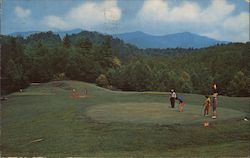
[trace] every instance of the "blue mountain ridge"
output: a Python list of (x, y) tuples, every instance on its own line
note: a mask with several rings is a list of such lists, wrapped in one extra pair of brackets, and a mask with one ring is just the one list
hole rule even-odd
[[(136, 46), (139, 48), (178, 48), (176, 47), (183, 48), (202, 48), (212, 46), (218, 44), (222, 44), (229, 43), (225, 41), (221, 41), (204, 36), (201, 36), (193, 33), (187, 32), (177, 33), (173, 34), (169, 34), (162, 36), (151, 35), (140, 31), (135, 31), (137, 32), (132, 32), (119, 34), (115, 34), (111, 35), (115, 38), (118, 38), (122, 40), (126, 43), (128, 43)], [(59, 34), (59, 35), (62, 39), (66, 34), (70, 35), (79, 33), (83, 31), (83, 30), (78, 28), (76, 29), (65, 31), (54, 31), (55, 34)], [(41, 32), (42, 31), (29, 31), (27, 32), (15, 32), (8, 35), (16, 37), (21, 36), (25, 38), (33, 34)]]
[(157, 36), (148, 34), (138, 31), (135, 32), (126, 33), (120, 34), (114, 34), (113, 37), (118, 38), (125, 41), (127, 43), (129, 43), (135, 45), (140, 48), (178, 48), (176, 47), (183, 48), (202, 48), (207, 47), (218, 44), (224, 44), (229, 42), (216, 40), (205, 36), (201, 36), (193, 33), (187, 32), (178, 33), (165, 35), (163, 36)]

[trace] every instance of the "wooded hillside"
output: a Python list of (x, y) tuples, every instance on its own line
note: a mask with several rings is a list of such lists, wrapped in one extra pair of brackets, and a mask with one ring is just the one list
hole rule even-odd
[(62, 80), (67, 79), (85, 81), (95, 83), (100, 86), (108, 88), (133, 91), (168, 91), (173, 88), (178, 92), (208, 94), (210, 93), (210, 87), (213, 82), (216, 82), (219, 88), (219, 93), (223, 95), (236, 96), (250, 96), (250, 42), (246, 43), (233, 43), (200, 49), (183, 49), (179, 48), (171, 49), (139, 49), (132, 45), (126, 44), (121, 40), (115, 39), (108, 35), (103, 35), (96, 32), (90, 32), (84, 31), (78, 34), (66, 35), (62, 41), (59, 36), (49, 32), (40, 33), (32, 35), (24, 39), (20, 37), (1, 36), (1, 91), (3, 95), (26, 87), (33, 82), (47, 82), (53, 80)]

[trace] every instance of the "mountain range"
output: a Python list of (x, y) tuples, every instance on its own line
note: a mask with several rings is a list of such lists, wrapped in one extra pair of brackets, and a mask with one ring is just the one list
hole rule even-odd
[(213, 45), (220, 44), (228, 43), (229, 42), (216, 40), (205, 36), (201, 36), (193, 33), (187, 32), (178, 33), (165, 35), (163, 36), (157, 36), (148, 34), (138, 31), (135, 32), (119, 34), (116, 34), (112, 36), (123, 40), (128, 43), (133, 44), (140, 48), (178, 48), (176, 47), (185, 48), (201, 48), (208, 47)]
[[(200, 36), (200, 35), (188, 32), (177, 33), (173, 34), (169, 34), (162, 36), (151, 35), (140, 31), (136, 31), (136, 32), (125, 33), (119, 34), (113, 34), (112, 37), (120, 39), (127, 43), (137, 46), (139, 48), (178, 48), (176, 47), (183, 48), (202, 48), (207, 47), (218, 44), (222, 44), (229, 43), (225, 41), (221, 41), (204, 36)], [(77, 34), (83, 31), (82, 29), (72, 29), (74, 30), (64, 31), (57, 31), (53, 33), (58, 34), (62, 39), (66, 34), (70, 35), (75, 34)], [(17, 32), (9, 34), (9, 35), (14, 36), (18, 36), (27, 37), (33, 34), (41, 32), (39, 31), (29, 31), (27, 32)]]

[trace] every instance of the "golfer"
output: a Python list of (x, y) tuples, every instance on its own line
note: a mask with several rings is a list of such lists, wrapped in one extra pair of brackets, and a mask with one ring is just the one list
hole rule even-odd
[(208, 116), (210, 108), (210, 98), (207, 94), (205, 97), (206, 99), (203, 105), (204, 107), (204, 116)]
[(213, 114), (212, 118), (215, 119), (216, 119), (217, 113), (216, 114), (217, 101), (217, 97), (218, 93), (214, 93), (213, 95), (212, 106), (213, 110)]
[(170, 96), (171, 108), (174, 108), (175, 107), (175, 103), (176, 95), (175, 90), (172, 89), (170, 92)]
[(218, 92), (217, 85), (214, 83), (212, 87), (212, 91), (213, 95), (212, 93), (213, 98), (212, 103), (213, 113), (212, 118), (215, 119), (216, 119), (217, 113), (216, 114), (217, 100)]

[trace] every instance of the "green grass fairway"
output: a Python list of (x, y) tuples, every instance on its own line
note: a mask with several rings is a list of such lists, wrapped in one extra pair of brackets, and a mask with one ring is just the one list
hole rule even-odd
[[(169, 108), (168, 93), (156, 92), (127, 92), (113, 91), (101, 88), (91, 84), (75, 81), (55, 81), (55, 82), (33, 85), (21, 92), (12, 93), (8, 96), (8, 100), (1, 101), (1, 143), (0, 148), (2, 157), (13, 156), (26, 156), (30, 157), (34, 156), (59, 157), (76, 156), (83, 157), (147, 157), (219, 157), (245, 157), (250, 156), (249, 150), (250, 146), (250, 134), (249, 121), (242, 120), (246, 117), (250, 120), (250, 97), (239, 98), (218, 96), (218, 118), (212, 121), (211, 116), (207, 117), (201, 116), (201, 107), (205, 98), (204, 96), (195, 94), (182, 94), (187, 105), (184, 108), (184, 112), (178, 112), (177, 108), (173, 109)], [(71, 98), (72, 89), (75, 89), (81, 93), (81, 97), (77, 99)], [(202, 124), (204, 120), (210, 121), (210, 127), (204, 128)], [(87, 96), (82, 95), (87, 88)]]

